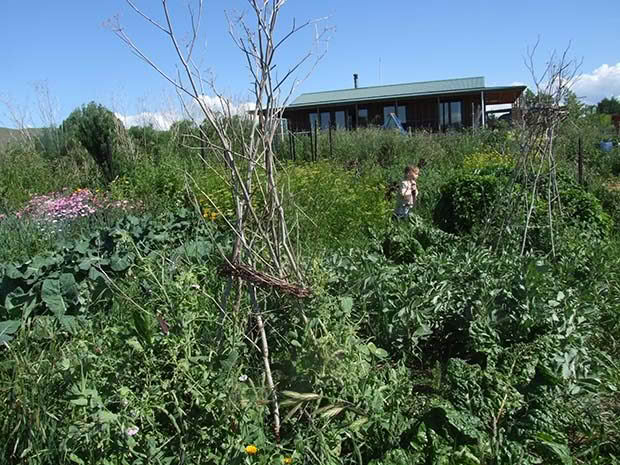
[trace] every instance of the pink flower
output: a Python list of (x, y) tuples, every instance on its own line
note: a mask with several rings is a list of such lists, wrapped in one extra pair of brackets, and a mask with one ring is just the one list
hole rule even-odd
[(136, 426), (132, 426), (126, 430), (126, 434), (131, 437), (132, 436), (136, 435), (139, 431), (139, 428)]

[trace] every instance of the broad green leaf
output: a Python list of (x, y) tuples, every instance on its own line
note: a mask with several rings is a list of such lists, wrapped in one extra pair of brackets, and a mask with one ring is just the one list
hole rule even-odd
[(0, 344), (6, 343), (13, 339), (13, 335), (18, 331), (21, 325), (21, 322), (17, 320), (10, 320), (6, 321), (0, 321)]
[(65, 314), (67, 310), (66, 304), (62, 296), (61, 291), (60, 281), (56, 279), (44, 279), (41, 292), (42, 299), (53, 313), (58, 317), (59, 317)]
[(385, 350), (381, 348), (377, 348), (374, 354), (379, 358), (385, 358), (388, 356), (388, 352)]
[(573, 465), (573, 461), (571, 455), (571, 451), (567, 445), (557, 443), (552, 440), (553, 439), (549, 434), (543, 433), (537, 433), (536, 438), (540, 440), (540, 445), (550, 453), (556, 457), (563, 465)]
[(8, 278), (15, 279), (21, 279), (24, 277), (23, 273), (16, 268), (13, 264), (8, 264), (10, 265), (7, 265), (5, 270), (5, 274)]
[(131, 259), (129, 255), (123, 257), (117, 256), (119, 255), (115, 255), (110, 258), (110, 266), (112, 270), (117, 272), (124, 271), (131, 265)]
[(353, 299), (350, 297), (342, 297), (340, 300), (340, 306), (343, 311), (348, 313), (352, 310), (353, 306)]
[(72, 298), (76, 298), (79, 294), (79, 288), (74, 276), (72, 273), (62, 273), (59, 278), (62, 294), (64, 296)]

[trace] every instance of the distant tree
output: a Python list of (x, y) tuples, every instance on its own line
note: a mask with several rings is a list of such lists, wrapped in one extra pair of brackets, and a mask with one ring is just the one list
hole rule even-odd
[(614, 97), (610, 98), (605, 98), (597, 104), (597, 112), (604, 114), (620, 114), (620, 101)]
[(129, 139), (122, 123), (112, 112), (103, 106), (94, 102), (90, 103), (74, 110), (62, 124), (62, 130), (68, 136), (70, 143), (79, 143), (92, 157), (103, 173), (106, 180), (111, 182), (118, 174), (119, 169), (117, 157), (124, 150), (128, 150), (130, 146)]
[(536, 93), (528, 88), (524, 94), (525, 107), (529, 109), (538, 107), (549, 106), (553, 104), (553, 96), (543, 91), (545, 90), (540, 90)]
[(160, 156), (166, 151), (170, 136), (169, 131), (157, 130), (151, 124), (143, 126), (134, 126), (128, 129), (128, 134), (131, 139), (136, 150), (142, 153), (155, 156)]

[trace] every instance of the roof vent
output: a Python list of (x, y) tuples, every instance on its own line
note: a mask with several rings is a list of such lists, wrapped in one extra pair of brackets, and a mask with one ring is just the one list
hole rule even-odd
[(356, 72), (354, 75), (353, 73), (354, 87), (356, 90), (358, 87), (358, 75)]

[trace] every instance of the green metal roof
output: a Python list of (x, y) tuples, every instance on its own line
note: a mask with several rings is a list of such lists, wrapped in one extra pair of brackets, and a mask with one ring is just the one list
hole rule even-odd
[(430, 81), (401, 84), (365, 87), (309, 93), (305, 93), (296, 98), (288, 107), (300, 107), (361, 101), (387, 99), (420, 95), (431, 95), (463, 91), (485, 90), (484, 77), (469, 77), (456, 79)]

